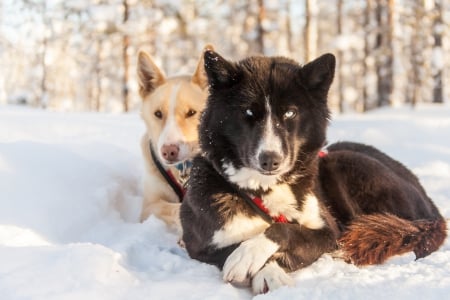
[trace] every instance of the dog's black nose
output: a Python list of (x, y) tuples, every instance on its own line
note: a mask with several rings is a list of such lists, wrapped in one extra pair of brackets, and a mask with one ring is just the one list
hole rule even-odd
[(259, 159), (259, 163), (261, 168), (266, 171), (273, 171), (277, 170), (280, 166), (282, 159), (282, 158), (278, 153), (271, 151), (265, 151), (260, 154), (258, 158)]

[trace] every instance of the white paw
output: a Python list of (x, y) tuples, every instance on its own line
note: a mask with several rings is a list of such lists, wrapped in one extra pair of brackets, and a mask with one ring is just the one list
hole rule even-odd
[(294, 286), (295, 283), (291, 276), (286, 273), (274, 260), (264, 266), (253, 278), (252, 283), (252, 288), (254, 293), (257, 294), (265, 293), (279, 288), (283, 286)]
[(223, 280), (234, 284), (243, 285), (248, 285), (250, 278), (260, 270), (271, 256), (278, 250), (279, 245), (265, 237), (265, 234), (260, 234), (255, 237), (241, 243), (241, 245), (232, 252), (228, 257), (223, 268)]

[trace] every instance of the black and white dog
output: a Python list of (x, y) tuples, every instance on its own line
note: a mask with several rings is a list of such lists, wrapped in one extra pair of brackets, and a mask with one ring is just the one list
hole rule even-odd
[(210, 94), (199, 127), (202, 154), (194, 159), (188, 190), (181, 208), (181, 220), (183, 228), (183, 240), (191, 257), (223, 268), (223, 280), (240, 285), (251, 285), (256, 294), (294, 283), (287, 273), (310, 265), (324, 253), (338, 250), (347, 261), (360, 265), (381, 263), (393, 255), (414, 251), (417, 258), (423, 257), (438, 249), (446, 237), (446, 223), (414, 175), (401, 164), (372, 147), (353, 143), (339, 143), (329, 146), (326, 153), (321, 150), (325, 143), (329, 112), (327, 106), (327, 93), (334, 77), (335, 61), (334, 55), (326, 54), (303, 66), (290, 59), (279, 57), (251, 57), (236, 63), (228, 61), (213, 51), (206, 51), (204, 56)]

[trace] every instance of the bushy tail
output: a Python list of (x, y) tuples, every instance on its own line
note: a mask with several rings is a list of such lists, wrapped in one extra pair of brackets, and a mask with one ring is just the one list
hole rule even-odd
[(447, 235), (446, 221), (442, 219), (436, 220), (423, 220), (409, 221), (390, 214), (374, 214), (370, 215), (363, 215), (355, 219), (347, 228), (341, 237), (338, 242), (345, 260), (356, 265), (360, 265), (381, 264), (390, 257), (412, 251), (415, 253), (417, 259), (424, 257), (437, 250), (443, 243)]

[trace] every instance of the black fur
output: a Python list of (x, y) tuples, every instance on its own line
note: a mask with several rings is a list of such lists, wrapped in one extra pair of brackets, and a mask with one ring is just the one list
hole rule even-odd
[[(329, 114), (326, 101), (328, 91), (334, 75), (335, 60), (333, 55), (327, 54), (304, 66), (284, 57), (250, 57), (237, 63), (229, 62), (213, 51), (206, 51), (205, 56), (205, 66), (210, 86), (210, 93), (199, 130), (202, 154), (194, 159), (186, 196), (181, 208), (181, 220), (183, 228), (183, 240), (191, 257), (222, 268), (229, 255), (238, 247), (243, 240), (220, 246), (213, 242), (214, 234), (223, 229), (237, 214), (253, 220), (259, 216), (240, 196), (243, 192), (264, 198), (286, 184), (297, 202), (292, 209), (298, 212), (309, 212), (306, 202), (310, 194), (318, 199), (319, 214), (324, 226), (302, 224), (303, 218), (289, 217), (290, 223), (274, 223), (261, 230), (266, 238), (276, 243), (280, 247), (267, 261), (275, 261), (287, 271), (293, 271), (311, 264), (323, 253), (333, 251), (340, 245), (347, 259), (358, 264), (382, 262), (386, 257), (379, 253), (380, 260), (365, 260), (354, 253), (368, 253), (363, 249), (353, 249), (348, 245), (359, 242), (345, 234), (358, 217), (375, 214), (383, 215), (385, 219), (392, 220), (391, 215), (407, 222), (422, 219), (432, 222), (445, 223), (435, 206), (428, 197), (415, 176), (401, 164), (372, 147), (353, 143), (338, 143), (328, 147), (329, 154), (323, 158), (318, 158), (318, 153), (325, 143)], [(265, 172), (261, 158), (256, 155), (268, 118), (272, 119), (274, 133), (280, 141), (280, 149), (276, 158), (285, 163), (284, 167)], [(230, 170), (251, 169), (276, 179), (271, 186), (248, 186), (231, 179)], [(445, 226), (425, 227), (435, 231), (434, 244), (440, 246), (446, 235)], [(393, 249), (388, 255), (400, 253), (399, 249)], [(267, 100), (270, 104), (271, 114), (267, 112)], [(376, 235), (367, 238), (377, 239)], [(347, 239), (341, 239), (343, 234)]]

